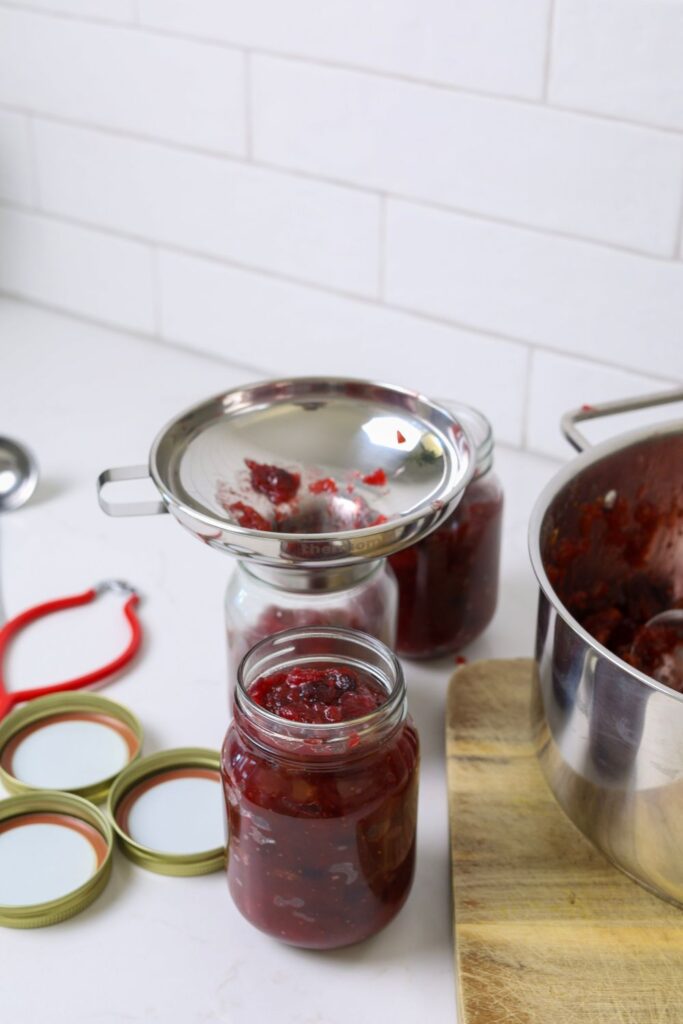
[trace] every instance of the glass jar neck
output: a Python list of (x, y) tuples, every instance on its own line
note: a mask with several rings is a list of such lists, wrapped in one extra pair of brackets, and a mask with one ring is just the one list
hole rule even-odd
[(266, 565), (253, 561), (239, 560), (238, 565), (242, 571), (260, 581), (285, 592), (310, 593), (327, 593), (349, 589), (368, 579), (382, 570), (386, 563), (386, 559), (374, 559), (347, 566), (306, 569)]
[[(238, 670), (235, 694), (235, 724), (260, 746), (279, 755), (309, 762), (334, 763), (364, 756), (398, 729), (408, 715), (405, 681), (400, 663), (386, 645), (365, 633), (333, 627), (317, 627), (288, 630), (259, 642), (245, 657)], [(345, 666), (369, 672), (387, 692), (386, 702), (363, 717), (332, 724), (298, 722), (283, 718), (256, 704), (249, 695), (250, 686), (262, 676), (306, 665), (320, 667)]]
[(478, 455), (475, 472), (473, 480), (481, 480), (493, 467), (493, 445), (490, 451), (485, 457), (479, 457), (479, 453)]
[(458, 422), (467, 432), (475, 450), (475, 471), (473, 479), (480, 479), (493, 467), (494, 438), (492, 427), (488, 419), (478, 410), (470, 406), (447, 399), (443, 399), (439, 402), (451, 412)]

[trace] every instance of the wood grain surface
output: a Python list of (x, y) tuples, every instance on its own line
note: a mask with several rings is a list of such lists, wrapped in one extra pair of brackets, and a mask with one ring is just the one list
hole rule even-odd
[(530, 733), (531, 660), (477, 662), (457, 670), (450, 684), (447, 708), (447, 750), (457, 972), (460, 1024), (683, 1024), (683, 911), (650, 894), (611, 865), (576, 829), (556, 803), (537, 764)]

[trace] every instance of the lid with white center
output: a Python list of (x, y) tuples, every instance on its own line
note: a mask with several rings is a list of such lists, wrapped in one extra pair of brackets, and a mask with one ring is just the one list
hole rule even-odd
[(57, 790), (71, 793), (97, 802), (104, 799), (115, 778), (140, 755), (143, 737), (142, 728), (137, 718), (124, 706), (95, 693), (81, 692), (55, 694), (39, 698), (14, 711), (0, 723), (0, 780), (11, 793), (23, 793), (38, 790)]
[(82, 911), (102, 892), (110, 876), (113, 841), (112, 829), (106, 818), (94, 805), (79, 797), (66, 793), (41, 791), (0, 800), (0, 926), (28, 928), (55, 924)]
[(132, 764), (119, 776), (110, 792), (108, 807), (110, 818), (124, 853), (138, 865), (159, 873), (179, 876), (198, 875), (214, 871), (225, 865), (226, 841), (220, 770), (219, 752), (198, 748), (180, 748), (151, 755)]

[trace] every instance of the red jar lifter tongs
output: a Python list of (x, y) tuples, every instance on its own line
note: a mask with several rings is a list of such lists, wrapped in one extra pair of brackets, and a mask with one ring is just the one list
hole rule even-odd
[[(76, 595), (46, 602), (25, 611), (7, 622), (0, 630), (0, 720), (6, 716), (15, 705), (40, 697), (55, 693), (78, 690), (102, 681), (120, 671), (136, 654), (140, 646), (142, 635), (141, 626), (135, 611), (140, 599), (134, 588), (127, 583), (117, 580), (106, 580), (95, 587)], [(35, 688), (7, 692), (3, 668), (6, 651), (13, 638), (25, 627), (36, 620), (52, 613), (88, 604), (105, 592), (114, 592), (129, 595), (122, 610), (130, 626), (130, 638), (127, 646), (121, 654), (108, 664), (79, 677), (63, 682)]]

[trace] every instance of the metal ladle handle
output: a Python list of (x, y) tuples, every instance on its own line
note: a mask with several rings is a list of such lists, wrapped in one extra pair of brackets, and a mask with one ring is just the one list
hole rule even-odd
[(162, 514), (167, 512), (166, 505), (161, 500), (113, 503), (109, 502), (103, 495), (103, 490), (106, 485), (118, 482), (151, 478), (147, 465), (135, 465), (137, 466), (118, 467), (105, 470), (98, 476), (97, 485), (98, 502), (103, 511), (111, 517), (144, 516)]
[(582, 432), (577, 429), (577, 424), (585, 421), (662, 405), (683, 401), (683, 387), (662, 392), (593, 405), (585, 405), (575, 410), (567, 412), (561, 419), (561, 428), (564, 435), (571, 445), (580, 452), (592, 447), (591, 443)]

